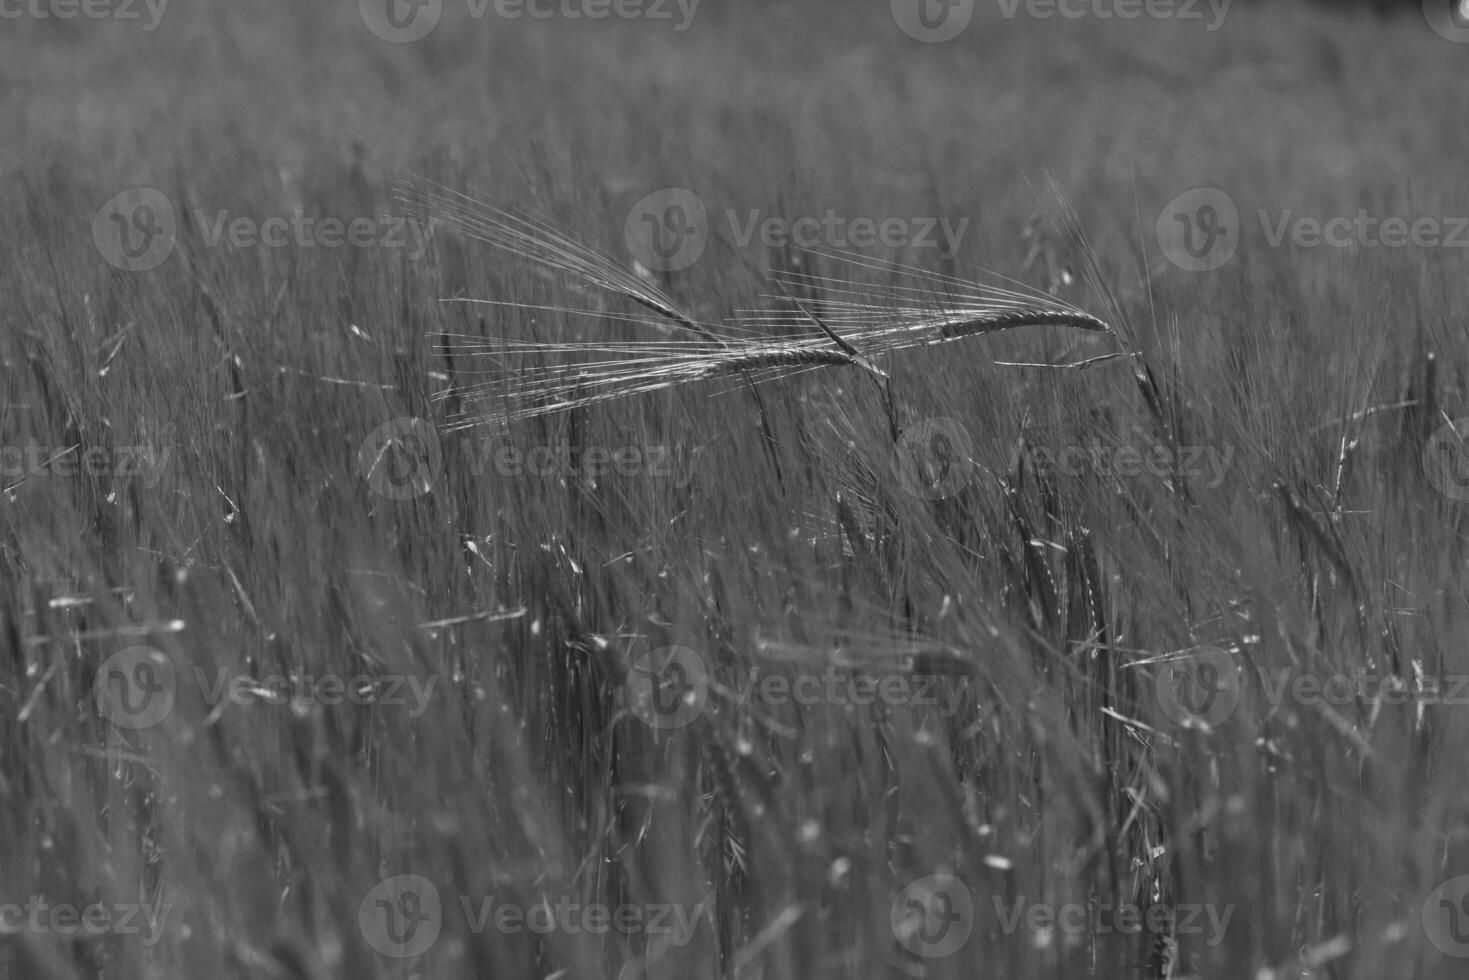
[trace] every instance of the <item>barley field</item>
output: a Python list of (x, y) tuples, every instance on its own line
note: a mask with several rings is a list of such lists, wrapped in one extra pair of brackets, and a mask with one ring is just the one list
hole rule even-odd
[(26, 0), (0, 4), (0, 970), (4, 978), (1200, 978), (1388, 980), (1469, 976), (1469, 254), (1469, 29), (1450, 4), (832, 0), (323, 0), (313, 3)]

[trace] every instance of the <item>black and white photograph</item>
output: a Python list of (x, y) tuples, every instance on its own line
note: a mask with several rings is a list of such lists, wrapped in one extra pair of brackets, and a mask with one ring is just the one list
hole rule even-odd
[(0, 0), (0, 980), (1460, 980), (1469, 976), (1469, 0)]

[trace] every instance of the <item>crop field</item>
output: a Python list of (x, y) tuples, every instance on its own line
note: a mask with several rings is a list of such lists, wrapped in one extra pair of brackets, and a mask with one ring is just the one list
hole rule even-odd
[(1393, 980), (1469, 976), (1469, 86), (1469, 21), (1444, 5), (1177, 0), (320, 0), (0, 0), (0, 978), (65, 978), (1101, 978)]

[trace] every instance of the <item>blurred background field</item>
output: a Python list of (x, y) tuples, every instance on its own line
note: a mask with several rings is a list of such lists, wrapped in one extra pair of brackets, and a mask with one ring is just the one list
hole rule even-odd
[[(172, 909), (156, 945), (122, 934), (72, 940), (24, 929), (0, 937), (0, 972), (17, 977), (1144, 976), (1154, 936), (1005, 927), (996, 910), (1030, 902), (1232, 908), (1222, 936), (1179, 935), (1182, 968), (1207, 977), (1457, 977), (1469, 944), (1434, 933), (1424, 902), (1469, 868), (1463, 780), (1466, 705), (1270, 704), (1255, 671), (1448, 677), (1466, 672), (1465, 503), (1428, 477), (1422, 447), (1465, 409), (1467, 248), (1272, 247), (1257, 215), (1469, 215), (1466, 57), (1412, 8), (1380, 16), (1370, 5), (1235, 2), (1222, 20), (1039, 19), (983, 3), (956, 39), (928, 45), (905, 34), (887, 3), (705, 3), (663, 19), (476, 18), (451, 1), (433, 33), (413, 44), (382, 41), (354, 3), (249, 3), (171, 3), (151, 32), (137, 22), (21, 16), (0, 23), (0, 447), (151, 447), (161, 455), (147, 480), (121, 472), (0, 474), (0, 902), (159, 900)], [(1065, 191), (1161, 396), (1151, 407), (1124, 360), (1066, 372), (993, 363), (1077, 361), (1116, 345), (1056, 328), (1008, 332), (884, 358), (900, 427), (953, 418), (973, 437), (974, 476), (942, 500), (908, 494), (893, 475), (894, 435), (871, 379), (843, 368), (711, 396), (697, 385), (438, 441), (443, 464), (429, 493), (393, 501), (363, 477), (361, 449), (384, 422), (446, 417), (436, 394), (458, 370), (433, 349), (445, 332), (534, 340), (636, 336), (635, 327), (439, 301), (456, 296), (575, 306), (585, 295), (516, 257), (447, 235), (379, 247), (239, 247), (209, 241), (217, 217), (394, 215), (394, 179), (420, 176), (531, 209), (626, 264), (629, 209), (661, 187), (693, 190), (715, 220), (700, 260), (656, 282), (703, 321), (763, 304), (759, 270), (813, 259), (731, 239), (723, 215), (943, 216), (968, 221), (956, 255), (911, 250), (885, 256), (963, 278), (982, 266), (1105, 316), (1046, 180)], [(286, 674), (433, 677), (430, 706), (205, 704), (193, 677)], [(476, 929), (457, 898), (680, 906), (698, 923), (686, 937)], [(959, 707), (741, 704), (741, 678), (831, 667), (880, 676), (929, 676)], [(1206, 644), (1235, 650), (1247, 667), (1240, 709), (1209, 732), (1173, 725), (1153, 692), (1161, 655)], [(1019, 448), (1100, 442), (1228, 451), (1221, 481), (1028, 472)], [(1168, 201), (1205, 186), (1227, 192), (1242, 215), (1238, 253), (1219, 270), (1190, 274), (1161, 255), (1154, 226)], [(168, 718), (138, 731), (99, 717), (92, 684), (106, 658), (142, 642), (162, 652), (186, 682)], [(701, 717), (674, 732), (647, 727), (626, 702), (630, 665), (673, 643), (700, 653), (714, 673)], [(93, 241), (99, 208), (133, 187), (156, 188), (178, 216), (172, 253), (148, 272), (111, 266)], [(667, 448), (679, 478), (506, 475), (484, 462), (497, 445)], [(415, 956), (384, 955), (363, 916), (381, 879), (405, 873), (430, 880), (444, 899), (437, 941)], [(932, 874), (954, 875), (975, 903), (967, 943), (928, 957), (891, 922), (896, 895)]]

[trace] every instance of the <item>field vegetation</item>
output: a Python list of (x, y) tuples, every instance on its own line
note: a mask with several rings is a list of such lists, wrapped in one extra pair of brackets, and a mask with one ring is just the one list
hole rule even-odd
[[(1468, 451), (1469, 279), (1465, 57), (1420, 18), (1288, 3), (1232, 6), (1216, 31), (1197, 20), (1010, 17), (987, 3), (952, 41), (914, 41), (884, 3), (705, 3), (690, 18), (512, 19), (451, 3), (422, 41), (384, 42), (352, 3), (169, 5), (157, 24), (21, 15), (0, 32), (0, 906), (101, 905), (113, 925), (93, 932), (0, 912), (0, 975), (19, 977), (1126, 977), (1158, 974), (1271, 978), (1453, 978), (1469, 950), (1469, 800), (1460, 768), (1469, 745)], [(1216, 269), (1183, 269), (1168, 230), (1223, 231), (1219, 209), (1168, 210), (1201, 187), (1236, 205), (1238, 244)], [(691, 212), (641, 204), (674, 187), (703, 207), (699, 255), (659, 270), (639, 234), (678, 231)], [(1356, 216), (1434, 221), (1440, 237), (1397, 246), (1365, 240)], [(1345, 247), (1316, 243), (1298, 220), (1352, 219)], [(858, 218), (911, 233), (893, 245), (851, 240)], [(1122, 906), (1171, 911), (1174, 924), (1128, 928)], [(600, 931), (585, 915), (600, 906), (628, 917)], [(804, 217), (812, 248), (779, 240)]]

